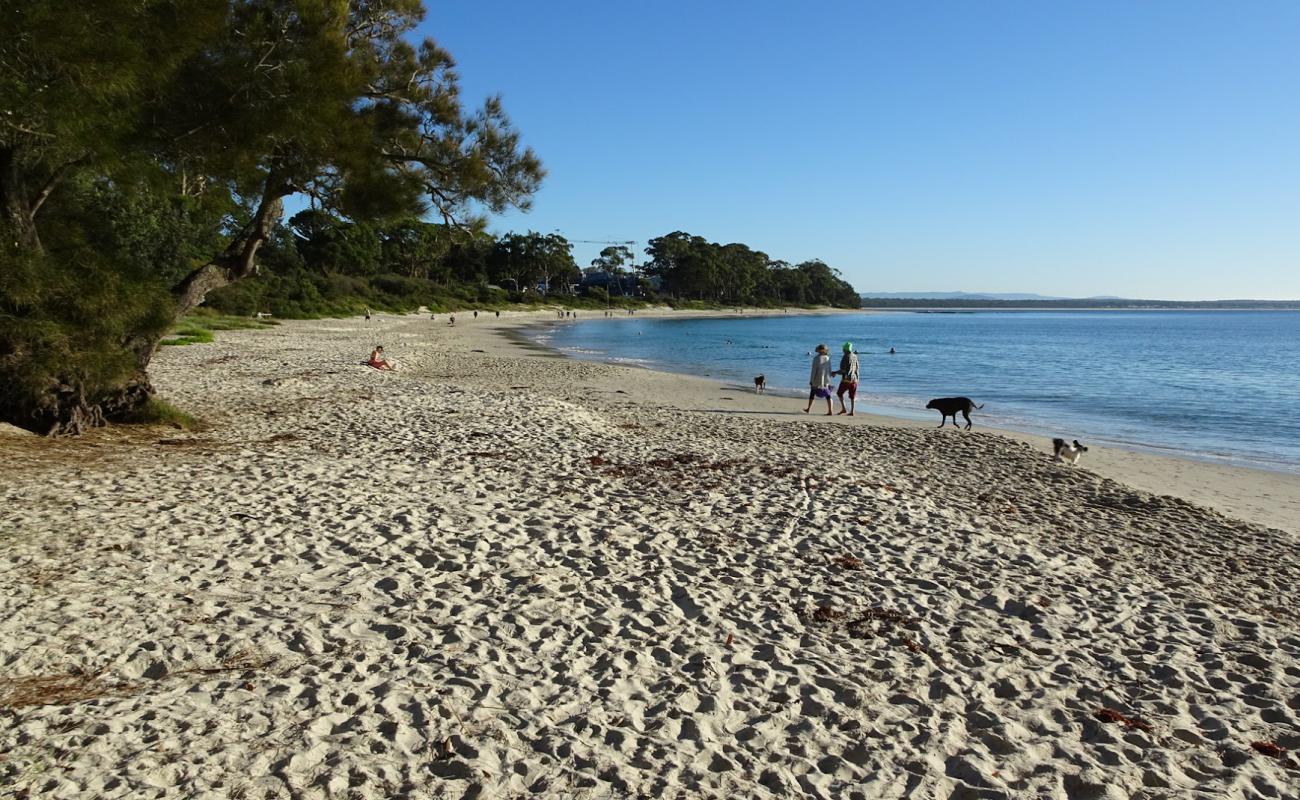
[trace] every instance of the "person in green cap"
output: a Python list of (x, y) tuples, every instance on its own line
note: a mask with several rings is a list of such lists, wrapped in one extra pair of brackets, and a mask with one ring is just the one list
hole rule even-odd
[[(838, 414), (854, 416), (857, 389), (859, 374), (859, 363), (858, 354), (854, 351), (852, 343), (846, 341), (841, 348), (843, 352), (838, 370), (831, 372), (832, 376), (840, 375), (840, 382), (837, 393), (841, 408)], [(849, 403), (846, 408), (844, 396), (847, 391), (849, 398)]]

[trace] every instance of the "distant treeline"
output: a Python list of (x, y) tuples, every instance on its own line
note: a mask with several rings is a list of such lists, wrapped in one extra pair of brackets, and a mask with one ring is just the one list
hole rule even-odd
[(775, 261), (743, 244), (722, 245), (680, 232), (650, 240), (645, 263), (634, 265), (634, 255), (626, 246), (609, 246), (584, 271), (574, 261), (571, 243), (559, 233), (509, 233), (498, 236), (414, 218), (387, 224), (350, 221), (320, 210), (308, 208), (276, 227), (261, 249), (259, 275), (209, 293), (206, 306), (222, 313), (247, 315), (265, 311), (282, 318), (354, 313), (364, 306), (401, 312), (424, 306), (437, 310), (469, 306), (500, 306), (511, 303), (557, 302), (572, 305), (636, 305), (648, 303), (780, 306), (828, 305), (857, 308), (858, 294), (837, 272), (816, 259), (796, 265)]
[[(859, 305), (856, 291), (819, 260), (786, 265), (740, 244), (719, 245), (679, 231), (652, 241), (648, 260), (615, 242), (585, 271), (574, 262), (571, 243), (557, 233), (486, 234), (487, 220), (513, 209), (527, 211), (546, 173), (495, 95), (476, 105), (466, 104), (452, 55), (424, 35), (425, 9), (421, 0), (346, 2), (314, 0), (40, 0), (0, 14), (0, 407), (0, 421), (50, 435), (76, 434), (113, 420), (138, 418), (155, 400), (148, 369), (160, 345), (187, 315), (203, 307), (242, 315), (311, 316), (357, 313), (364, 307), (393, 310), (501, 307), (507, 303), (729, 305)], [(285, 204), (310, 197), (311, 208), (285, 221)]]
[(1255, 310), (1300, 310), (1300, 301), (1226, 300), (1202, 301), (1189, 301), (1122, 299), (1003, 300), (981, 299), (939, 299), (877, 298), (862, 296), (861, 301), (863, 308), (944, 309), (1124, 309), (1140, 310), (1147, 309)]

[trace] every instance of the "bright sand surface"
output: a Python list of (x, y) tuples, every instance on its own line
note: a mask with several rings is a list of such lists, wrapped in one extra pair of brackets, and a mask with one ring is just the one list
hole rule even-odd
[[(206, 432), (113, 428), (71, 441), (0, 435), (0, 796), (61, 797), (951, 797), (1297, 797), (1300, 761), (1258, 752), (1252, 742), (1300, 749), (1299, 479), (1096, 447), (1077, 468), (1051, 462), (1042, 438), (951, 430), (876, 418), (805, 418), (802, 400), (754, 396), (752, 388), (554, 357), (501, 336), (499, 329), (555, 318), (541, 315), (419, 318), (290, 322), (269, 330), (219, 333), (216, 344), (164, 349), (152, 372), (163, 396), (211, 422)], [(358, 364), (380, 342), (403, 369), (384, 374)], [(1129, 717), (1136, 727), (1097, 718), (1103, 708)]]

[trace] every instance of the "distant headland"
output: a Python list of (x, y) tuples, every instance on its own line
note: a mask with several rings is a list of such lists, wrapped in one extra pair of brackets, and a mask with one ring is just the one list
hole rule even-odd
[(1300, 300), (1271, 300), (1233, 299), (1194, 301), (1124, 298), (1113, 296), (1101, 296), (1081, 298), (1055, 297), (1028, 293), (904, 292), (880, 292), (861, 294), (863, 308), (911, 308), (918, 309), (941, 308), (976, 309), (1135, 309), (1250, 310), (1300, 310)]

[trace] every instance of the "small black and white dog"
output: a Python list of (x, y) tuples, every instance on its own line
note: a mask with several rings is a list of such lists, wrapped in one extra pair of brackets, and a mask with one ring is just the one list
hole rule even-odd
[(965, 429), (970, 430), (972, 426), (970, 411), (984, 407), (980, 405), (976, 405), (969, 397), (952, 397), (950, 398), (936, 398), (927, 403), (926, 408), (941, 411), (941, 423), (939, 427), (943, 427), (949, 415), (953, 418), (954, 426), (958, 425), (956, 415), (961, 412), (966, 422)]
[(766, 386), (765, 375), (759, 375), (754, 378), (755, 389), (756, 393), (764, 393)]
[(1053, 438), (1054, 457), (1059, 460), (1065, 461), (1072, 465), (1076, 465), (1083, 452), (1087, 452), (1088, 448), (1075, 439), (1072, 443), (1067, 443), (1064, 439), (1058, 438)]

